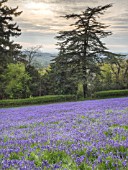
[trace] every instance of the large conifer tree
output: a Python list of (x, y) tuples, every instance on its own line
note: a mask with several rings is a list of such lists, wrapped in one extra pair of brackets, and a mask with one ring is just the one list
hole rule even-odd
[(13, 62), (13, 61), (16, 57), (18, 54), (21, 47), (19, 44), (14, 43), (11, 39), (11, 37), (16, 37), (20, 35), (21, 34), (21, 30), (19, 28), (16, 23), (13, 22), (13, 17), (16, 17), (20, 15), (22, 13), (17, 11), (18, 7), (14, 8), (11, 8), (6, 5), (6, 2), (9, 0), (2, 0), (0, 3), (0, 63), (3, 63), (3, 66), (7, 64), (9, 62)]
[(13, 18), (18, 16), (22, 13), (17, 11), (18, 7), (14, 8), (12, 8), (8, 7), (6, 2), (9, 0), (0, 0), (0, 98), (4, 98), (4, 87), (5, 89), (3, 74), (6, 68), (8, 63), (12, 63), (17, 60), (17, 58), (20, 52), (21, 46), (13, 41), (12, 42), (11, 38), (19, 36), (21, 33), (21, 31), (17, 25), (13, 20)]
[(58, 33), (60, 34), (56, 37), (59, 41), (58, 43), (60, 52), (58, 56), (55, 60), (56, 61), (60, 63), (65, 63), (73, 70), (74, 68), (77, 79), (82, 82), (83, 86), (83, 96), (85, 97), (87, 96), (88, 86), (88, 75), (95, 73), (99, 71), (98, 62), (99, 64), (102, 60), (103, 55), (108, 55), (108, 52), (105, 44), (100, 40), (112, 34), (111, 32), (106, 30), (107, 26), (99, 21), (98, 20), (99, 16), (104, 14), (105, 11), (113, 5), (109, 4), (108, 5), (95, 7), (96, 8), (90, 8), (88, 7), (85, 11), (80, 14), (75, 14), (65, 15), (64, 18), (69, 19), (73, 19), (75, 22), (71, 26), (71, 30), (67, 31), (62, 31)]

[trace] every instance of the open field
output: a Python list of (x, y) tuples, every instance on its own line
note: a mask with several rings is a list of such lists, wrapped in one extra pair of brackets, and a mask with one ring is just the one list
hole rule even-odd
[(61, 170), (127, 170), (128, 164), (127, 160), (128, 158), (128, 97), (123, 98), (109, 99), (77, 102), (73, 102), (57, 104), (52, 104), (40, 106), (29, 106), (25, 107), (0, 109), (0, 169), (5, 170), (42, 170), (40, 169), (48, 170), (52, 170), (56, 169)]

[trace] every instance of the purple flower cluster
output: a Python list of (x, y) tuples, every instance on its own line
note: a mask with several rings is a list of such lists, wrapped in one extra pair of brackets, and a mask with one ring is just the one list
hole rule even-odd
[(123, 98), (110, 99), (98, 100), (94, 100), (78, 102), (73, 102), (57, 104), (51, 104), (39, 106), (34, 106), (0, 109), (0, 169), (4, 170), (11, 169), (21, 170), (62, 169), (80, 170), (91, 169), (97, 170), (104, 169), (110, 169), (114, 170), (121, 169), (127, 169), (128, 165), (127, 158), (128, 160), (128, 97)]

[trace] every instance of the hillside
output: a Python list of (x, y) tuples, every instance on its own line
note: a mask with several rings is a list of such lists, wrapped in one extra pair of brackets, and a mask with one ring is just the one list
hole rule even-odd
[(38, 68), (42, 67), (46, 67), (50, 64), (51, 60), (58, 54), (47, 53), (44, 53), (40, 52), (38, 56), (34, 57), (33, 64), (34, 66)]

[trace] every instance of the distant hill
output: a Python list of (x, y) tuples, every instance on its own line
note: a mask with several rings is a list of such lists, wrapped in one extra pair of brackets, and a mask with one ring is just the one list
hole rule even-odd
[(38, 56), (34, 57), (33, 64), (35, 67), (46, 67), (50, 64), (51, 60), (55, 58), (57, 54), (45, 53), (40, 52)]
[[(51, 53), (43, 52), (39, 52), (37, 56), (35, 56), (33, 60), (33, 65), (37, 68), (46, 67), (51, 63), (51, 59), (52, 61), (57, 55), (57, 53)], [(128, 58), (128, 53), (117, 53), (119, 54), (126, 55), (126, 58)]]
[[(31, 62), (32, 65), (37, 68), (47, 67), (52, 61), (50, 60), (53, 60), (57, 55), (57, 53), (52, 53), (42, 52), (38, 52), (37, 50), (37, 54), (34, 54), (34, 56)], [(27, 51), (22, 51), (22, 54), (30, 56), (31, 54), (30, 55), (31, 51), (30, 49), (30, 53), (25, 52)], [(25, 59), (30, 60), (28, 58)]]

